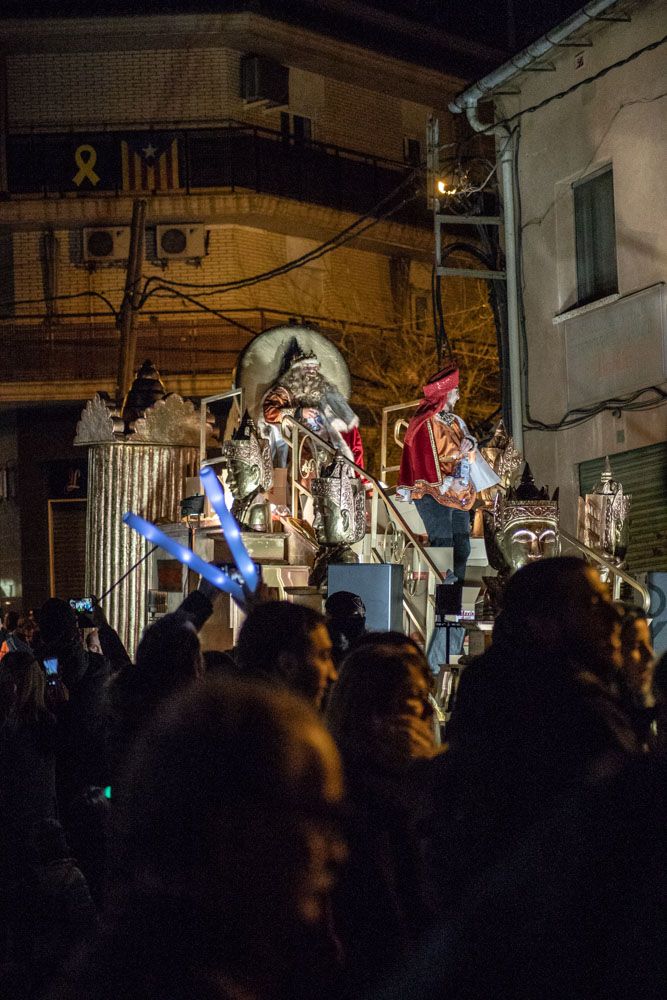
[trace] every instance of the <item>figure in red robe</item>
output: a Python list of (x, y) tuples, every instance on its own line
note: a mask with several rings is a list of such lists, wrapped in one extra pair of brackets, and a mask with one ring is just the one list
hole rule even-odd
[[(427, 533), (429, 545), (453, 548), (453, 572), (462, 584), (465, 580), (467, 559), (470, 553), (470, 514), (479, 490), (490, 487), (500, 480), (479, 453), (476, 442), (461, 418), (453, 412), (459, 397), (459, 370), (452, 366), (440, 372), (423, 387), (424, 398), (409, 424), (405, 436), (397, 488), (397, 498), (414, 502)], [(458, 655), (462, 651), (465, 634), (463, 628), (453, 628), (447, 643), (443, 629), (436, 629), (430, 640), (427, 656), (432, 669), (436, 674), (447, 660), (447, 652)]]
[(423, 387), (424, 399), (415, 413), (406, 431), (396, 494), (401, 499), (415, 502), (428, 536), (429, 545), (453, 547), (454, 553), (454, 573), (462, 582), (465, 578), (466, 563), (470, 552), (470, 515), (478, 491), (498, 483), (498, 478), (478, 452), (476, 442), (461, 418), (453, 412), (459, 397), (459, 370), (450, 366), (439, 373)]

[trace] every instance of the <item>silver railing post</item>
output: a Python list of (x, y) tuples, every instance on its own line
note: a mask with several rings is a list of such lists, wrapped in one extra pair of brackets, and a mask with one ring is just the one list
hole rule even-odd
[[(560, 537), (592, 561), (603, 567), (614, 575), (614, 596), (616, 600), (616, 593), (620, 594), (620, 582), (624, 581), (640, 595), (644, 612), (648, 612), (650, 607), (650, 596), (649, 591), (629, 574), (589, 547), (562, 529), (559, 529)], [(618, 591), (615, 590), (618, 582)]]
[(299, 490), (299, 424), (295, 420), (290, 427), (291, 467), (291, 505), (292, 517), (298, 518), (299, 514), (298, 504)]

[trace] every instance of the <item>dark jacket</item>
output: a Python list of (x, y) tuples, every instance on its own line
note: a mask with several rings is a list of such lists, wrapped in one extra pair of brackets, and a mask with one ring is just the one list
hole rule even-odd
[(112, 672), (116, 672), (121, 669), (127, 664), (131, 663), (131, 659), (118, 634), (108, 623), (103, 615), (99, 614), (93, 614), (93, 621), (98, 631), (99, 642), (104, 656), (108, 661)]
[(346, 974), (357, 989), (375, 984), (412, 952), (433, 917), (427, 905), (424, 877), (411, 815), (402, 786), (410, 777), (392, 773), (369, 760), (367, 756), (343, 750), (349, 817), (347, 831), (349, 857), (332, 897), (333, 929), (342, 946)]
[(103, 786), (107, 784), (105, 745), (107, 722), (104, 694), (111, 671), (107, 657), (84, 649), (77, 633), (55, 643), (47, 644), (40, 640), (35, 652), (38, 658), (57, 657), (59, 663), (58, 674), (68, 691), (69, 700), (57, 710), (61, 734), (57, 769), (59, 801), (62, 807), (85, 787), (91, 785)]
[(335, 978), (323, 956), (317, 932), (304, 931), (303, 938), (285, 937), (285, 952), (292, 955), (293, 961), (283, 955), (264, 986), (248, 981), (243, 955), (238, 955), (234, 944), (228, 940), (223, 913), (212, 919), (199, 912), (195, 901), (156, 893), (155, 897), (136, 895), (121, 903), (105, 922), (99, 938), (67, 970), (48, 996), (50, 1000), (241, 1000), (348, 1000), (348, 994), (332, 982)]
[(56, 754), (59, 736), (55, 719), (49, 715), (36, 723), (18, 723), (10, 719), (0, 728), (0, 843), (2, 847), (2, 861), (9, 866), (10, 874), (15, 875), (27, 862), (28, 843), (31, 829), (36, 822), (43, 819), (57, 818), (58, 813), (56, 797)]
[(54, 973), (72, 952), (85, 941), (93, 938), (97, 932), (98, 918), (85, 878), (73, 859), (64, 857), (32, 866), (23, 882), (18, 903), (14, 930), (16, 955), (30, 977), (33, 992), (37, 993), (41, 984), (49, 983)]
[(498, 867), (466, 901), (456, 943), (449, 957), (450, 976), (440, 975), (439, 1000), (486, 1000), (491, 997), (506, 1000), (658, 1000), (665, 996), (667, 982), (665, 961), (667, 878), (667, 757), (642, 754), (628, 763), (623, 770), (595, 788), (584, 789), (530, 831), (516, 854)]
[[(107, 724), (105, 735), (105, 749), (107, 782), (117, 789), (124, 760), (131, 745), (159, 703), (176, 689), (165, 683), (162, 688), (156, 689), (154, 681), (142, 678), (140, 669), (130, 663), (109, 679), (104, 692), (104, 699)], [(176, 612), (154, 622), (149, 628), (157, 632), (166, 628), (168, 621), (178, 618), (189, 621), (198, 632), (213, 612), (212, 601), (202, 591), (194, 591), (184, 599)]]
[(561, 800), (593, 776), (616, 769), (640, 748), (612, 687), (590, 672), (545, 653), (541, 656), (497, 642), (463, 671), (448, 732), (449, 751), (432, 762), (433, 798), (428, 840), (430, 862), (446, 917), (455, 913), (462, 894), (481, 874), (508, 854), (527, 831)]

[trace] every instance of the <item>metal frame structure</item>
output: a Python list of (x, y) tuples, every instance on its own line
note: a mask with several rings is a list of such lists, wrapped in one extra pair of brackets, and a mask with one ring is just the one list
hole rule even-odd
[[(371, 493), (370, 530), (370, 542), (364, 554), (370, 563), (402, 563), (404, 567), (404, 582), (403, 605), (405, 615), (426, 642), (432, 633), (435, 623), (435, 589), (437, 584), (443, 582), (443, 575), (426, 551), (398, 509), (385, 486), (371, 473), (339, 453), (320, 437), (289, 415), (283, 422), (291, 430), (286, 439), (291, 452), (291, 471), (292, 485), (291, 502), (292, 516), (299, 517), (299, 497), (311, 498), (312, 494), (300, 481), (300, 463), (305, 442), (309, 440), (315, 444), (316, 452), (323, 452), (330, 459), (336, 456), (365, 481), (367, 492)], [(419, 586), (426, 576), (425, 589)]]
[(222, 400), (231, 398), (235, 401), (239, 420), (242, 418), (244, 407), (244, 391), (240, 386), (212, 396), (202, 398), (200, 404), (200, 468), (210, 465), (213, 466), (221, 464), (224, 460), (222, 456), (212, 459), (207, 459), (207, 424), (206, 420), (208, 404)]

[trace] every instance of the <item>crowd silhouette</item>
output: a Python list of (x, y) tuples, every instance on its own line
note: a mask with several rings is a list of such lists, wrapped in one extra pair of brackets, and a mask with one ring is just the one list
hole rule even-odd
[(421, 647), (407, 635), (367, 631), (363, 603), (352, 593), (327, 602), (326, 616), (289, 602), (255, 602), (244, 623), (235, 650), (201, 650), (198, 632), (212, 612), (215, 595), (206, 584), (145, 630), (132, 663), (98, 603), (85, 620), (67, 602), (50, 598), (36, 616), (6, 616), (0, 651), (0, 995), (15, 1000), (382, 1000), (557, 1000), (656, 999), (667, 994), (664, 960), (667, 868), (665, 658), (655, 664), (647, 620), (637, 609), (615, 605), (594, 571), (578, 558), (553, 558), (524, 567), (510, 579), (488, 649), (464, 667), (446, 729), (434, 714), (434, 679)]

